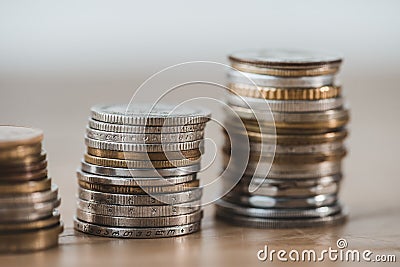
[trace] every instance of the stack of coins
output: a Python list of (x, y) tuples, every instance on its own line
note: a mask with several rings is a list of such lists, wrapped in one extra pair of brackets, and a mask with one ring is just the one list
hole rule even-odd
[[(223, 149), (226, 158), (225, 163), (229, 160), (235, 161), (235, 155), (231, 155), (230, 150), (238, 136), (248, 136), (250, 146), (249, 160), (246, 168), (240, 175), (240, 181), (225, 197), (218, 202), (217, 217), (239, 225), (252, 227), (269, 228), (309, 227), (342, 223), (347, 216), (338, 200), (339, 185), (342, 178), (341, 161), (347, 152), (342, 142), (348, 134), (345, 127), (349, 119), (348, 111), (343, 105), (340, 86), (334, 82), (342, 60), (340, 56), (306, 51), (288, 51), (268, 50), (233, 54), (229, 58), (234, 69), (228, 73), (230, 93), (226, 102), (239, 116), (244, 125), (245, 130), (241, 130), (228, 119), (226, 125), (227, 129), (234, 134)], [(235, 170), (224, 176), (228, 180), (230, 175), (238, 175), (240, 170)], [(256, 190), (249, 190), (250, 183), (254, 183)]]
[(200, 203), (202, 193), (197, 176), (200, 166), (205, 125), (210, 118), (210, 114), (201, 110), (176, 109), (172, 106), (158, 105), (151, 109), (146, 105), (135, 105), (130, 109), (125, 105), (99, 105), (92, 107), (86, 137), (87, 152), (84, 156), (81, 169), (77, 172), (79, 187), (77, 215), (75, 221), (75, 229), (86, 233), (103, 236), (125, 238), (151, 238), (179, 236), (199, 231), (202, 214)]
[(46, 154), (42, 148), (41, 142), (43, 138), (43, 134), (41, 130), (21, 127), (7, 126), (0, 126), (0, 252), (25, 252), (41, 250), (56, 246), (58, 243), (58, 237), (64, 228), (60, 222), (60, 215), (56, 209), (60, 204), (60, 200), (58, 196), (58, 189), (56, 185), (52, 184), (47, 172), (47, 167)]

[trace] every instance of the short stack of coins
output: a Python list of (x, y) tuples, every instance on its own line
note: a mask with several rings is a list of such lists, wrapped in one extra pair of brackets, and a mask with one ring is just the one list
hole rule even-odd
[(84, 156), (81, 168), (77, 173), (79, 188), (75, 229), (85, 233), (108, 237), (131, 238), (147, 238), (170, 237), (190, 234), (199, 230), (202, 217), (201, 202), (202, 190), (196, 173), (200, 170), (200, 163), (203, 146), (204, 130), (210, 114), (201, 110), (176, 109), (172, 106), (159, 104), (153, 108), (149, 105), (134, 105), (130, 108), (126, 105), (99, 105), (92, 107), (86, 137), (87, 152)]
[(7, 253), (15, 253), (37, 251), (57, 246), (59, 234), (63, 231), (63, 228), (57, 208), (60, 204), (60, 200), (57, 186), (53, 184), (48, 176), (46, 154), (42, 148), (42, 144), (43, 134), (41, 130), (21, 127), (9, 126), (0, 126), (0, 252)]
[[(240, 118), (244, 125), (245, 130), (241, 130), (228, 119), (226, 125), (227, 129), (234, 134), (223, 149), (226, 158), (235, 161), (235, 155), (230, 154), (231, 145), (235, 145), (235, 136), (248, 136), (249, 144), (249, 160), (246, 168), (237, 185), (217, 203), (217, 217), (237, 225), (261, 228), (276, 228), (309, 227), (338, 224), (345, 221), (346, 213), (338, 199), (339, 184), (342, 178), (341, 162), (346, 153), (343, 142), (347, 134), (346, 125), (349, 119), (348, 111), (344, 106), (340, 86), (334, 81), (342, 61), (340, 56), (317, 52), (303, 51), (266, 50), (232, 54), (229, 58), (233, 69), (228, 74), (230, 91), (227, 102)], [(255, 182), (256, 190), (249, 190), (250, 182)], [(264, 165), (263, 172), (258, 172), (256, 168)], [(268, 110), (271, 116), (262, 116)], [(265, 109), (268, 103), (269, 109)]]

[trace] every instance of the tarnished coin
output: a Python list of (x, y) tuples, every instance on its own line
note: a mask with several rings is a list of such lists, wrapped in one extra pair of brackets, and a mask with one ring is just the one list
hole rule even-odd
[(0, 183), (0, 193), (4, 195), (21, 194), (31, 193), (43, 191), (50, 190), (51, 186), (51, 181), (50, 177), (45, 179), (36, 181), (32, 181), (17, 183)]
[(27, 231), (38, 230), (44, 228), (48, 228), (56, 225), (59, 224), (60, 218), (60, 214), (56, 211), (49, 217), (47, 217), (42, 219), (24, 222), (14, 223), (16, 222), (4, 223), (0, 223), (0, 235), (5, 234), (12, 232), (23, 231)]
[(194, 233), (200, 230), (200, 222), (196, 222), (191, 224), (169, 227), (159, 227), (141, 228), (119, 227), (113, 227), (101, 226), (94, 224), (80, 221), (79, 219), (74, 219), (74, 228), (78, 231), (89, 234), (106, 237), (123, 238), (130, 238), (143, 239), (156, 238), (173, 237), (185, 235), (189, 234)]
[(194, 223), (198, 222), (202, 219), (203, 213), (202, 211), (198, 211), (188, 214), (175, 216), (142, 218), (136, 217), (137, 218), (125, 217), (109, 216), (96, 214), (87, 212), (77, 209), (77, 219), (84, 222), (93, 223), (99, 225), (118, 227), (169, 227), (174, 226), (185, 225)]
[(190, 109), (177, 106), (158, 104), (157, 105), (135, 104), (130, 106), (122, 104), (120, 105), (95, 105), (91, 110), (93, 119), (95, 120), (109, 123), (120, 124), (148, 126), (170, 126), (205, 123), (205, 122), (209, 121), (211, 114), (207, 111), (196, 109)]
[(157, 199), (149, 195), (116, 194), (100, 192), (96, 191), (89, 190), (78, 186), (78, 197), (81, 199), (103, 204), (113, 205), (144, 206), (161, 205), (170, 204), (172, 205), (185, 203), (200, 200), (202, 193), (202, 188), (194, 188), (184, 191), (171, 193), (167, 193), (157, 194)]
[(30, 155), (22, 158), (14, 159), (10, 160), (8, 159), (4, 161), (0, 161), (0, 168), (23, 168), (26, 166), (32, 165), (36, 164), (40, 162), (46, 161), (46, 152), (42, 149), (41, 153), (39, 154)]
[(149, 194), (170, 193), (183, 191), (187, 190), (192, 189), (199, 186), (199, 180), (196, 180), (184, 183), (172, 185), (160, 186), (136, 187), (138, 186), (124, 186), (114, 185), (96, 184), (90, 183), (79, 180), (78, 181), (79, 186), (86, 189), (94, 191), (117, 194)]
[(167, 205), (145, 206), (128, 206), (116, 205), (102, 204), (78, 199), (77, 207), (83, 211), (96, 214), (103, 215), (123, 217), (156, 217), (175, 216), (182, 215), (195, 212), (200, 210), (200, 201), (196, 201), (183, 204), (179, 205)]
[(8, 148), (4, 148), (0, 150), (0, 161), (2, 165), (10, 163), (10, 161), (21, 161), (26, 157), (36, 156), (40, 155), (42, 150), (41, 143), (36, 143), (38, 144), (26, 145), (22, 145), (14, 147)]
[(29, 204), (36, 203), (46, 202), (57, 198), (58, 194), (58, 187), (54, 184), (52, 184), (50, 190), (41, 191), (37, 192), (21, 194), (8, 194), (0, 195), (0, 206), (4, 206), (9, 207), (29, 205)]
[(11, 126), (0, 126), (0, 154), (3, 149), (12, 147), (23, 146), (27, 146), (34, 145), (41, 142), (43, 138), (43, 133), (41, 130), (37, 129), (23, 127)]
[(200, 159), (192, 158), (177, 160), (173, 160), (167, 161), (169, 160), (157, 161), (143, 161), (125, 160), (113, 159), (103, 158), (85, 154), (83, 159), (88, 163), (101, 166), (119, 168), (125, 168), (144, 169), (155, 168), (160, 169), (165, 168), (182, 167), (201, 163), (200, 162)]
[(1, 166), (0, 164), (0, 177), (5, 176), (9, 174), (13, 174), (25, 172), (33, 172), (42, 170), (47, 168), (47, 160), (42, 160), (44, 161), (34, 162), (35, 163), (17, 165), (11, 164), (9, 166), (5, 165)]
[(46, 168), (43, 168), (43, 169), (35, 171), (28, 171), (17, 173), (0, 173), (0, 181), (3, 182), (15, 182), (34, 181), (41, 180), (45, 178), (47, 178), (48, 173)]

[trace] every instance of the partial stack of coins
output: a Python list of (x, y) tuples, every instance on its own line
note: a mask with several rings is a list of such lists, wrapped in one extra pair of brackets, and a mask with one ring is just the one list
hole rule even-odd
[(201, 110), (176, 109), (172, 106), (158, 104), (153, 108), (149, 105), (133, 105), (131, 109), (124, 105), (97, 105), (92, 108), (86, 138), (87, 152), (84, 156), (81, 169), (77, 172), (79, 187), (77, 215), (75, 221), (75, 229), (86, 233), (103, 236), (125, 238), (151, 238), (179, 236), (199, 231), (202, 214), (200, 203), (202, 193), (197, 176), (200, 166), (205, 125), (210, 118), (210, 114)]
[(62, 222), (60, 224), (60, 215), (56, 209), (60, 204), (60, 200), (58, 196), (58, 189), (56, 185), (52, 184), (47, 172), (47, 165), (46, 154), (42, 148), (41, 142), (43, 138), (43, 134), (41, 130), (21, 127), (7, 126), (0, 126), (0, 252), (25, 252), (41, 250), (56, 246), (58, 243), (58, 236), (63, 230)]
[[(240, 130), (228, 117), (226, 124), (228, 131), (234, 133), (223, 149), (226, 159), (235, 162), (235, 155), (231, 155), (230, 150), (238, 136), (248, 136), (250, 147), (249, 161), (245, 170), (235, 170), (224, 177), (229, 180), (229, 175), (241, 175), (240, 182), (217, 205), (217, 216), (229, 222), (244, 226), (267, 228), (309, 227), (342, 223), (346, 217), (338, 198), (339, 185), (342, 178), (341, 161), (347, 152), (342, 142), (348, 134), (345, 127), (349, 119), (348, 111), (343, 105), (340, 86), (334, 82), (342, 60), (340, 56), (306, 51), (287, 51), (267, 50), (233, 54), (229, 58), (234, 69), (228, 73), (230, 93), (227, 100), (228, 104), (239, 116), (244, 125), (245, 130)], [(250, 182), (256, 186), (256, 190), (249, 190)]]

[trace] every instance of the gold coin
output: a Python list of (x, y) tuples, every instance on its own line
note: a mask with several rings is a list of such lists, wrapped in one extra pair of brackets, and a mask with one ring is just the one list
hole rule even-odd
[(101, 166), (119, 168), (130, 168), (139, 169), (143, 168), (147, 169), (152, 168), (163, 168), (182, 167), (200, 163), (200, 159), (192, 158), (185, 159), (179, 160), (175, 160), (167, 161), (169, 160), (155, 161), (139, 161), (125, 160), (113, 159), (103, 158), (85, 154), (83, 159), (88, 163)]
[(107, 150), (99, 149), (88, 147), (87, 150), (87, 154), (103, 158), (117, 159), (136, 160), (174, 160), (191, 159), (195, 160), (201, 157), (201, 153), (200, 149), (196, 149), (176, 151), (154, 152), (144, 153), (146, 152), (140, 152), (136, 153)]
[(243, 63), (233, 62), (232, 61), (231, 66), (235, 69), (245, 72), (275, 76), (288, 76), (292, 77), (309, 76), (313, 76), (333, 74), (339, 72), (339, 64), (331, 64), (315, 66), (311, 68), (302, 68), (298, 69), (294, 68), (279, 69), (271, 67), (252, 65)]
[(107, 185), (101, 184), (95, 184), (82, 181), (78, 180), (79, 186), (85, 189), (107, 193), (118, 194), (139, 194), (160, 193), (168, 193), (185, 191), (191, 189), (195, 188), (199, 186), (199, 180), (196, 180), (184, 183), (172, 185), (164, 186), (148, 186), (144, 187), (132, 186)]
[(284, 88), (264, 87), (251, 85), (231, 83), (228, 87), (232, 91), (240, 96), (258, 98), (262, 98), (270, 100), (317, 100), (337, 97), (340, 96), (341, 90), (341, 86), (326, 86), (315, 88)]
[(278, 134), (280, 129), (289, 129), (295, 133), (301, 134), (303, 130), (307, 130), (311, 129), (320, 132), (324, 132), (329, 130), (327, 129), (337, 129), (342, 127), (346, 125), (349, 121), (349, 117), (347, 116), (344, 118), (336, 119), (332, 119), (327, 121), (311, 122), (298, 123), (298, 122), (294, 123), (282, 122), (261, 122), (257, 123), (256, 121), (252, 120), (242, 119), (245, 124), (245, 129), (256, 132), (260, 132), (260, 127), (265, 128), (273, 128), (275, 125)]
[(9, 148), (3, 149), (0, 150), (0, 161), (7, 163), (12, 161), (14, 160), (19, 161), (25, 158), (26, 157), (28, 157), (36, 155), (40, 155), (42, 151), (41, 143), (37, 143), (39, 144), (27, 145), (21, 145)]
[(9, 174), (20, 174), (24, 172), (32, 172), (39, 171), (43, 169), (47, 168), (47, 162), (48, 161), (44, 160), (39, 162), (29, 164), (19, 165), (5, 165), (1, 166), (0, 164), (0, 176), (6, 175)]
[(19, 223), (0, 223), (0, 236), (4, 233), (14, 232), (21, 231), (26, 231), (39, 229), (46, 228), (53, 226), (59, 223), (60, 217), (61, 216), (57, 213), (52, 216), (47, 218), (46, 218), (38, 220)]
[(19, 146), (27, 146), (34, 145), (41, 142), (43, 138), (43, 133), (41, 130), (37, 129), (23, 127), (11, 126), (0, 126), (0, 152), (4, 149)]
[(19, 183), (0, 183), (0, 193), (5, 195), (10, 194), (18, 194), (31, 193), (43, 191), (48, 190), (50, 190), (51, 186), (51, 178), (47, 178), (42, 180), (36, 181), (31, 181)]
[(35, 164), (39, 162), (45, 161), (47, 156), (45, 151), (43, 149), (40, 154), (27, 156), (23, 158), (17, 159), (13, 159), (12, 161), (8, 160), (4, 161), (0, 161), (0, 168), (17, 168), (21, 167), (22, 168), (27, 165), (30, 165)]
[(57, 225), (50, 228), (46, 228), (36, 231), (20, 232), (14, 233), (0, 234), (0, 252), (12, 253), (21, 252), (36, 251), (45, 249), (53, 247), (58, 244), (58, 238), (59, 234), (63, 232), (63, 224), (61, 223)]
[(29, 181), (40, 180), (46, 178), (48, 173), (46, 168), (43, 169), (35, 171), (28, 171), (17, 173), (0, 173), (0, 183), (5, 182), (20, 182)]

